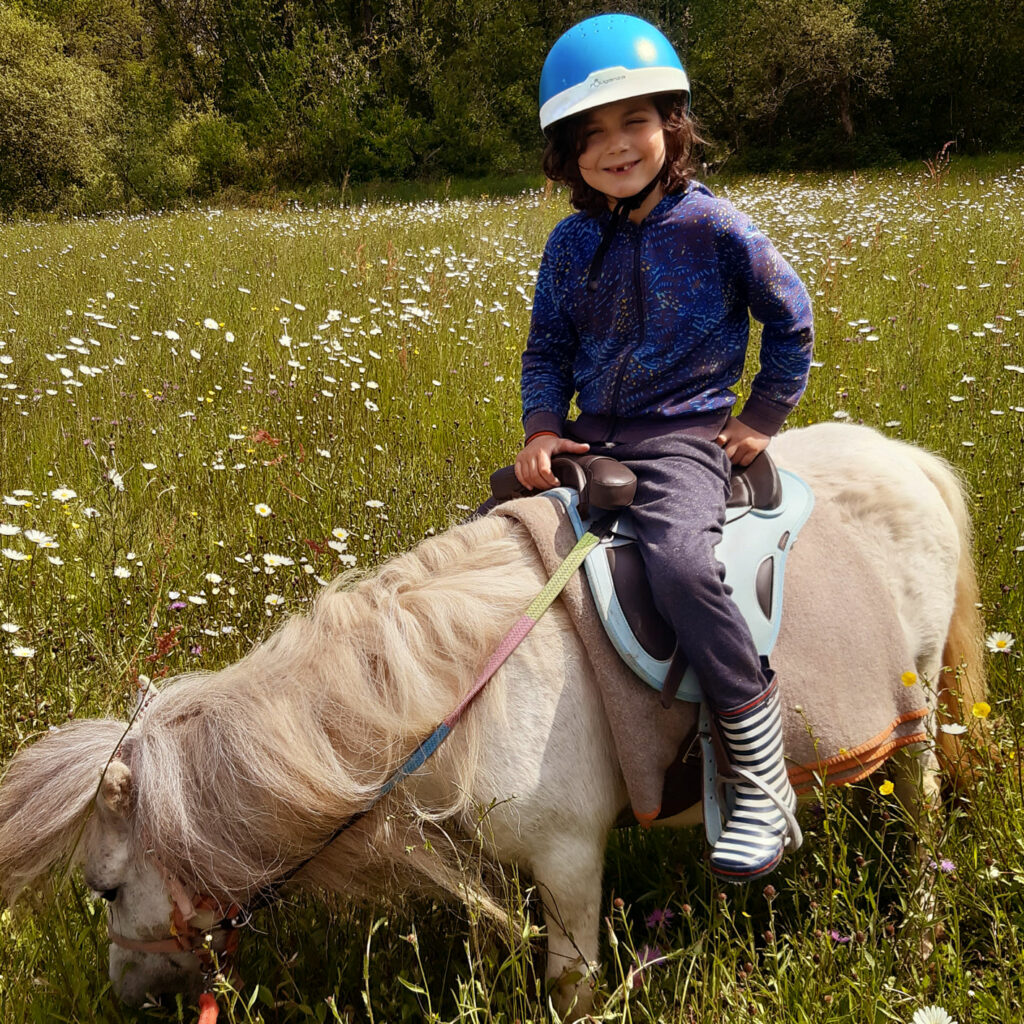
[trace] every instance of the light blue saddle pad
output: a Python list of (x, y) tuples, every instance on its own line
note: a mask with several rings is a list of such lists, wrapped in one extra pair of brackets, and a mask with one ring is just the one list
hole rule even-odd
[[(725, 580), (732, 589), (732, 598), (746, 619), (759, 654), (768, 656), (776, 641), (781, 621), (784, 569), (787, 556), (813, 507), (814, 497), (810, 487), (796, 474), (778, 469), (783, 499), (776, 509), (764, 510), (744, 506), (727, 509), (726, 523), (715, 555), (725, 566)], [(610, 547), (637, 543), (631, 513), (626, 509), (616, 518), (605, 538), (587, 557), (583, 565), (602, 623), (617, 651), (634, 672), (654, 689), (661, 691), (671, 658), (660, 660), (643, 648), (633, 633), (615, 593), (607, 552)], [(557, 487), (542, 493), (565, 508), (578, 538), (603, 511), (584, 519), (578, 513), (578, 493), (571, 488)], [(688, 667), (676, 693), (677, 698), (700, 703), (703, 694), (693, 668)]]

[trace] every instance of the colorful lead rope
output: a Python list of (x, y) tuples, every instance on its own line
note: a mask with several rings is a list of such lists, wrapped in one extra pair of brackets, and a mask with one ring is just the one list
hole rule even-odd
[(520, 618), (504, 637), (461, 702), (413, 752), (401, 766), (391, 775), (368, 805), (347, 818), (316, 851), (263, 891), (239, 916), (239, 920), (247, 919), (255, 909), (268, 904), (288, 881), (343, 833), (359, 821), (402, 780), (420, 768), (439, 748), (466, 710), (505, 661), (528, 634), (562, 591), (590, 553), (607, 533), (618, 513), (606, 513), (583, 534)]
[(498, 669), (525, 638), (561, 592), (589, 554), (599, 543), (613, 517), (607, 515), (593, 525), (580, 538), (521, 617), (507, 633), (489, 659), (472, 687), (457, 706), (419, 746), (407, 760), (384, 785), (377, 799), (385, 795), (403, 778), (415, 771), (435, 752), (467, 709)]

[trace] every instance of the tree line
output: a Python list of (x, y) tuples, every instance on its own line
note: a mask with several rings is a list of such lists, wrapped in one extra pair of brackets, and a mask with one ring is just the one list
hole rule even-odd
[[(0, 0), (0, 209), (8, 213), (47, 210), (75, 213), (111, 208), (150, 209), (231, 189), (260, 192), (369, 181), (491, 175), (538, 168), (537, 83), (545, 52), (562, 31), (583, 17), (610, 9), (592, 0), (231, 0)], [(1024, 3), (1012, 0), (629, 0), (612, 6), (655, 21), (677, 46), (693, 82), (693, 104), (710, 162), (754, 169), (827, 168), (932, 156), (949, 141), (965, 151), (1015, 148), (1024, 143)]]

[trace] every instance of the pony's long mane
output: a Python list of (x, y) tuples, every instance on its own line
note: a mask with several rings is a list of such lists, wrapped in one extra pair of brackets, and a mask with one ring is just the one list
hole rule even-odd
[[(390, 774), (455, 706), (512, 622), (520, 615), (538, 588), (539, 568), (533, 570), (517, 527), (493, 516), (455, 528), (384, 564), (378, 571), (351, 587), (336, 582), (318, 597), (309, 615), (293, 617), (240, 661), (217, 672), (181, 676), (156, 699), (129, 737), (137, 838), (179, 876), (226, 898), (243, 900), (318, 849), (337, 826), (371, 799)], [(449, 889), (461, 888), (455, 848), (440, 831), (439, 822), (468, 812), (468, 782), (480, 769), (472, 708), (459, 727), (459, 739), (440, 750), (433, 770), (455, 784), (445, 805), (409, 809), (410, 790), (403, 785), (303, 872), (304, 879), (351, 892), (365, 891), (410, 874)]]
[(0, 894), (9, 901), (69, 860), (80, 837), (99, 787), (102, 774), (125, 730), (125, 723), (108, 720), (87, 720), (73, 723), (51, 732), (14, 758), (0, 785)]

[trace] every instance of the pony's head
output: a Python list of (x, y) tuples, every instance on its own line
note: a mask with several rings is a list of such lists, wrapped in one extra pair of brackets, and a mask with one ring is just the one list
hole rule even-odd
[[(125, 1002), (138, 1003), (148, 996), (182, 992), (197, 996), (203, 984), (202, 958), (184, 947), (190, 940), (201, 946), (207, 929), (213, 926), (216, 912), (198, 909), (196, 899), (184, 915), (176, 885), (139, 843), (133, 815), (134, 802), (131, 770), (125, 763), (111, 757), (125, 728), (122, 722), (86, 720), (55, 731), (14, 758), (0, 786), (0, 892), (12, 903), (24, 891), (47, 881), (57, 871), (77, 864), (88, 887), (107, 901), (110, 941), (110, 976), (115, 993)], [(224, 946), (225, 935), (215, 929), (213, 948)]]

